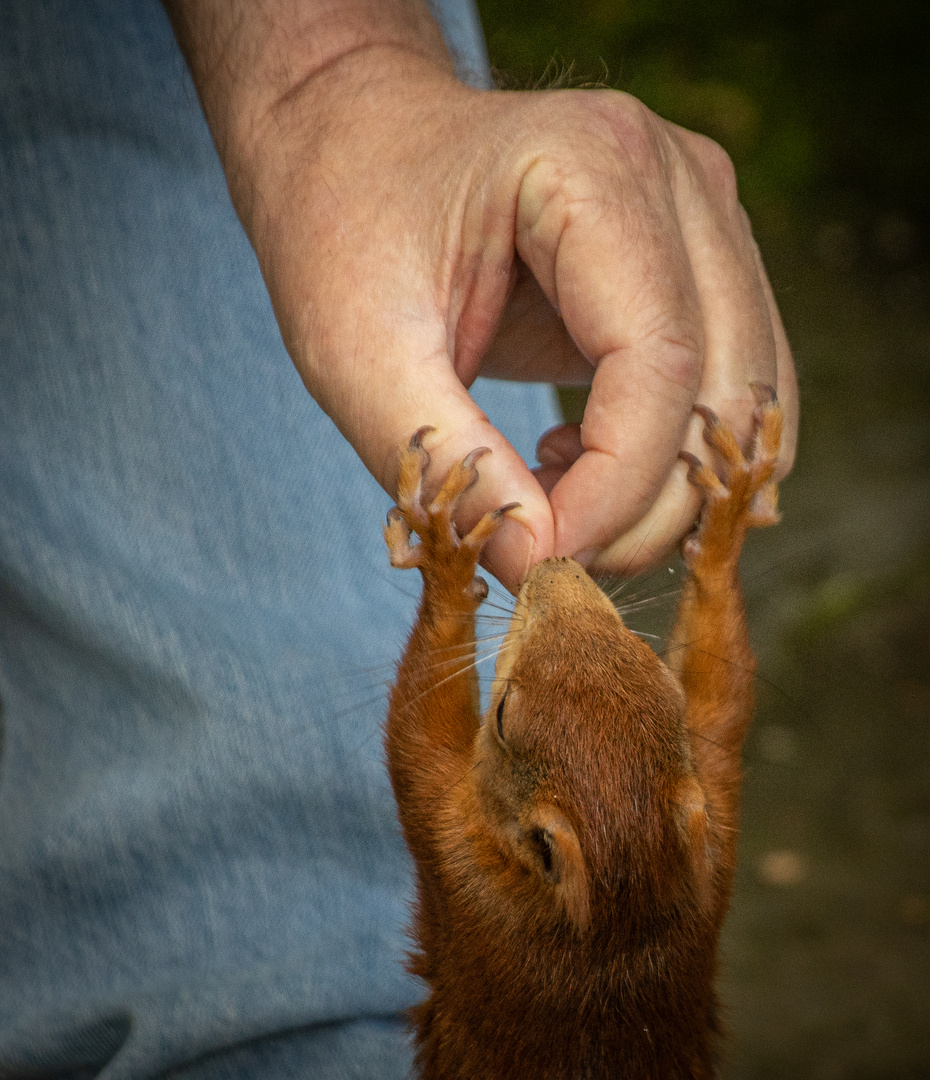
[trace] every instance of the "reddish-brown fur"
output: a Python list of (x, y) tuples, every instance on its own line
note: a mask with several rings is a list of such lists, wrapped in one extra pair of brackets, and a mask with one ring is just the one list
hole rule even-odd
[(740, 781), (740, 751), (752, 710), (753, 668), (737, 577), (737, 559), (747, 527), (775, 521), (774, 466), (782, 425), (778, 405), (759, 387), (758, 429), (753, 457), (746, 462), (730, 432), (705, 409), (706, 439), (718, 455), (723, 481), (688, 455), (690, 478), (706, 496), (701, 525), (683, 547), (689, 574), (669, 647), (670, 667), (627, 628), (593, 580), (572, 560), (549, 560), (535, 567), (521, 590), (508, 637), (500, 652), (489, 711), (480, 718), (474, 672), (474, 612), (484, 591), (474, 573), (479, 551), (507, 508), (485, 518), (461, 541), (450, 521), (457, 496), (474, 480), (476, 453), (452, 471), (429, 508), (421, 506), (421, 479), (428, 460), (419, 432), (401, 458), (400, 494), (385, 531), (394, 564), (421, 568), (424, 596), (396, 681), (387, 728), (388, 758), (403, 829), (418, 870), (412, 970), (426, 982), (430, 995), (414, 1014), (419, 1069), (426, 1080), (566, 1080), (712, 1078), (718, 1033), (713, 983), (717, 941), (731, 889)]

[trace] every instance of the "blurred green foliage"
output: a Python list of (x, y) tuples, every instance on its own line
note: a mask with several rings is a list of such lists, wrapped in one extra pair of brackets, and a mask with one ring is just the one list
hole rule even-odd
[(743, 199), (764, 244), (795, 243), (814, 219), (826, 224), (825, 255), (842, 261), (860, 255), (891, 265), (912, 265), (923, 258), (930, 214), (930, 137), (930, 6), (897, 0), (878, 4), (857, 0), (702, 0), (484, 0), (479, 0), (491, 57), (506, 86), (517, 88), (546, 85), (560, 76), (574, 86), (597, 81), (634, 94), (663, 116), (719, 140), (736, 162)]

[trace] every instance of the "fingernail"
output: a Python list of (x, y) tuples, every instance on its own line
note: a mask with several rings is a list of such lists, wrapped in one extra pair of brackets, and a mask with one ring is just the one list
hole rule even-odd
[(576, 553), (571, 557), (583, 567), (586, 568), (599, 553), (599, 548), (593, 547)]
[(561, 454), (550, 445), (544, 444), (537, 449), (536, 457), (539, 464), (549, 467), (564, 467), (568, 466), (572, 463), (569, 458)]
[[(495, 567), (493, 572), (508, 590), (516, 594), (530, 569), (536, 544), (535, 536), (527, 524), (519, 520), (520, 508), (518, 507), (508, 514), (497, 533), (491, 537), (485, 549), (486, 562)], [(512, 553), (519, 549), (520, 555), (515, 557)]]

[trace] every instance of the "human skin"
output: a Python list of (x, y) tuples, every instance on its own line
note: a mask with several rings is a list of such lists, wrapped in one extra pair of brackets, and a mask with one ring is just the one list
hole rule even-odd
[[(797, 430), (797, 391), (790, 351), (726, 153), (712, 141), (664, 121), (631, 96), (610, 90), (564, 90), (524, 93), (477, 90), (458, 83), (440, 32), (422, 0), (170, 0), (167, 5), (225, 169), (234, 205), (257, 254), (285, 344), (307, 388), (389, 494), (396, 495), (398, 449), (424, 424), (436, 428), (427, 443), (438, 478), (477, 445), (492, 449), (456, 517), (465, 531), (486, 511), (517, 500), (520, 504), (485, 549), (483, 563), (508, 587), (515, 590), (532, 564), (551, 555), (573, 556), (594, 570), (632, 574), (656, 565), (692, 526), (699, 505), (678, 452), (702, 453), (701, 423), (692, 406), (710, 406), (745, 440), (752, 429), (753, 381), (776, 386), (786, 419), (778, 477), (791, 469)], [(466, 392), (477, 375), (592, 386), (583, 422), (544, 434), (532, 472)]]

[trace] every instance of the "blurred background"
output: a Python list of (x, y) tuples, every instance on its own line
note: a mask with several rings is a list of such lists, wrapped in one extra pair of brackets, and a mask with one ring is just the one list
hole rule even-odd
[[(702, 0), (479, 0), (492, 62), (508, 88), (601, 83), (633, 93), (663, 116), (718, 139), (735, 161), (744, 203), (753, 221), (796, 355), (802, 394), (802, 437), (796, 471), (783, 487), (784, 523), (750, 538), (743, 571), (752, 628), (760, 658), (757, 719), (749, 740), (739, 878), (724, 943), (722, 993), (729, 1030), (727, 1080), (903, 1080), (930, 1077), (930, 129), (930, 8), (903, 1)], [(667, 617), (661, 602), (651, 619), (659, 628)], [(668, 576), (645, 586), (666, 592)]]

